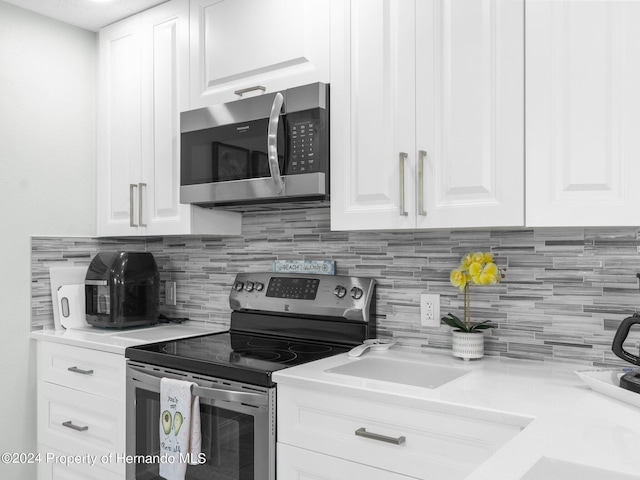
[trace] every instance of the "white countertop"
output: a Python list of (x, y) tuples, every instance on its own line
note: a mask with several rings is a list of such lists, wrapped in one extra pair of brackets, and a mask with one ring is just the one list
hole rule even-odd
[[(434, 389), (368, 379), (324, 371), (358, 360), (344, 354), (275, 372), (273, 378), (277, 383), (314, 389), (460, 415), (471, 415), (477, 418), (525, 426), (524, 430), (468, 476), (468, 480), (516, 480), (522, 478), (537, 461), (546, 457), (632, 475), (640, 475), (640, 408), (603, 395), (593, 391), (575, 374), (575, 370), (594, 370), (583, 365), (549, 364), (530, 361), (486, 357), (468, 362), (440, 353), (418, 353), (410, 349), (395, 347), (386, 352), (369, 351), (359, 358), (383, 358), (465, 369), (468, 373), (439, 387)], [(611, 475), (588, 477), (608, 479)]]
[(30, 337), (35, 340), (55, 342), (125, 355), (125, 348), (138, 345), (219, 332), (229, 329), (219, 325), (208, 325), (201, 323), (186, 323), (182, 324), (158, 324), (151, 326), (121, 330), (105, 329), (89, 326), (75, 329), (59, 330), (52, 329), (32, 331)]

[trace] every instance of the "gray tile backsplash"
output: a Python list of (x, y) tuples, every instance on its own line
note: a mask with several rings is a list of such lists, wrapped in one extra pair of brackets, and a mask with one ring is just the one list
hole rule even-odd
[[(162, 281), (177, 281), (177, 307), (161, 306), (161, 311), (170, 316), (187, 317), (194, 321), (229, 324), (228, 292), (237, 272), (270, 270), (275, 259), (335, 260), (337, 274), (375, 277), (378, 281), (378, 328), (380, 336), (393, 337), (404, 346), (449, 349), (451, 344), (449, 327), (425, 328), (419, 325), (419, 295), (423, 292), (441, 294), (441, 313), (462, 313), (463, 296), (449, 281), (449, 274), (465, 252), (479, 250), (492, 252), (499, 267), (507, 267), (506, 277), (500, 284), (471, 288), (471, 307), (473, 320), (493, 320), (499, 327), (486, 333), (486, 354), (543, 361), (581, 362), (597, 366), (623, 363), (611, 353), (611, 340), (620, 321), (640, 308), (640, 292), (636, 275), (640, 271), (639, 228), (553, 228), (502, 230), (445, 230), (402, 232), (331, 232), (328, 208), (315, 209), (244, 214), (242, 236), (221, 238), (198, 236), (105, 239), (36, 237), (32, 238), (32, 329), (53, 327), (48, 268), (57, 265), (87, 265), (98, 250), (146, 250), (153, 253), (159, 266)], [(628, 350), (637, 351), (640, 339), (634, 337), (628, 344)]]

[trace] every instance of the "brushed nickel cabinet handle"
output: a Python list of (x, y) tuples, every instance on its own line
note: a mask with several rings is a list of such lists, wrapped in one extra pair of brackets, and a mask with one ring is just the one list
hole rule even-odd
[(428, 215), (424, 208), (424, 162), (427, 152), (423, 150), (419, 150), (418, 153), (418, 215), (423, 216)]
[(137, 184), (130, 184), (130, 215), (130, 226), (133, 227), (138, 227), (138, 226), (134, 221), (134, 189), (137, 188)]
[(85, 370), (81, 369), (76, 366), (72, 366), (74, 367), (69, 367), (67, 370), (74, 373), (77, 373), (85, 375), (92, 375), (94, 372), (94, 370)]
[(239, 96), (241, 96), (246, 93), (257, 90), (261, 90), (263, 92), (267, 91), (265, 90), (267, 89), (263, 86), (257, 85), (258, 86), (254, 86), (242, 89), (236, 90), (234, 93)]
[(62, 423), (63, 426), (77, 431), (87, 431), (89, 427), (87, 426), (78, 426), (73, 424), (72, 421), (67, 421)]
[(400, 445), (404, 444), (406, 440), (405, 436), (395, 437), (391, 437), (374, 433), (369, 432), (365, 431), (367, 430), (363, 427), (355, 431), (355, 435), (358, 436), (375, 440), (396, 445)]
[(144, 227), (148, 226), (143, 222), (143, 187), (144, 187), (146, 191), (147, 184), (145, 183), (139, 183), (138, 186), (138, 215), (139, 213), (138, 219), (139, 225), (140, 227)]
[(405, 161), (409, 155), (400, 151), (399, 158), (399, 211), (401, 216), (409, 216), (405, 208), (405, 190), (404, 179)]

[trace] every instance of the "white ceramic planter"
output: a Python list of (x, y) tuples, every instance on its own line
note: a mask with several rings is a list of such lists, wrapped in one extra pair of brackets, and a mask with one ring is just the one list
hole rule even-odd
[(476, 359), (484, 356), (484, 332), (465, 332), (453, 330), (452, 333), (452, 352), (454, 356), (464, 359), (466, 362), (470, 359)]

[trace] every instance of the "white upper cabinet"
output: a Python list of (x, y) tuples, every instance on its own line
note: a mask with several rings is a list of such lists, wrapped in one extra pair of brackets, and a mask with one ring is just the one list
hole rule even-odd
[(330, 2), (326, 0), (191, 0), (191, 59), (190, 64), (191, 86), (191, 103), (190, 108), (194, 108), (236, 100), (244, 96), (276, 91), (318, 81), (329, 83), (329, 68)]
[(640, 2), (629, 1), (555, 0), (535, 0), (527, 3), (526, 30), (527, 91), (526, 95), (527, 177), (527, 224), (531, 226), (594, 226), (640, 225), (640, 191), (636, 188), (640, 175), (640, 69), (640, 30), (636, 27), (640, 22)]
[(97, 151), (97, 235), (127, 235), (138, 230), (133, 225), (133, 205), (135, 193), (140, 176), (141, 111), (140, 104), (141, 83), (140, 78), (140, 20), (138, 15), (101, 30), (99, 38), (99, 87)]
[[(476, 227), (524, 225), (524, 0), (453, 0), (431, 1), (418, 0), (416, 4), (417, 36), (416, 69), (416, 153), (419, 172), (423, 163), (423, 180), (418, 179), (418, 227)], [(424, 193), (420, 194), (421, 183)]]
[(444, 0), (440, 1), (376, 0), (352, 0), (344, 2), (336, 1), (332, 8), (331, 124), (332, 146), (332, 228), (336, 230), (503, 226), (520, 226), (524, 224), (524, 0)]
[(332, 5), (331, 70), (331, 223), (333, 230), (349, 230), (387, 228), (414, 228), (416, 223), (414, 194), (415, 110), (415, 5), (413, 1), (354, 0), (346, 1), (335, 0)]
[(196, 206), (180, 204), (179, 198), (180, 176), (180, 138), (179, 113), (188, 103), (188, 71), (189, 5), (187, 0), (173, 0), (101, 30), (100, 35), (100, 103), (98, 143), (98, 236), (127, 235), (219, 234), (239, 234), (241, 217), (238, 213), (205, 209)]

